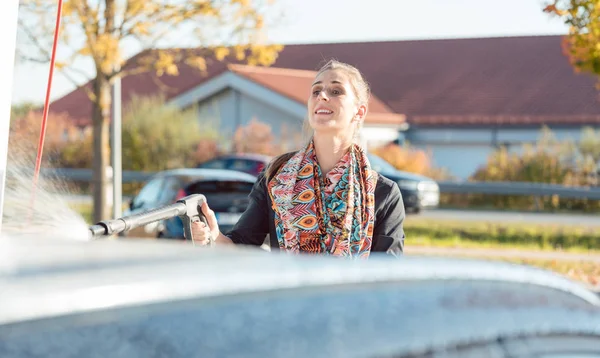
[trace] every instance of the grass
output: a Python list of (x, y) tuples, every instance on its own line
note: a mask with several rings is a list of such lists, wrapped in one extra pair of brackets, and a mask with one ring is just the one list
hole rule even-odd
[(419, 246), (453, 247), (462, 248), (508, 248), (512, 249), (575, 252), (573, 253), (591, 252), (600, 254), (600, 229), (575, 226), (507, 223), (489, 223), (448, 220), (437, 220), (418, 217), (408, 217), (404, 225), (408, 245)]
[(516, 264), (526, 265), (540, 268), (554, 272), (567, 277), (573, 280), (581, 283), (593, 290), (600, 291), (600, 266), (597, 262), (585, 261), (578, 261), (535, 259), (529, 259), (506, 257), (494, 258), (482, 257), (479, 259), (508, 262)]
[[(436, 220), (419, 217), (409, 217), (404, 226), (407, 238), (406, 245), (411, 246), (477, 249), (516, 250), (543, 252), (555, 252), (600, 254), (600, 228), (584, 228), (576, 226), (504, 223), (487, 223), (463, 221)], [(506, 256), (498, 257), (490, 257), (482, 255), (480, 259), (495, 260), (527, 265), (549, 270), (568, 277), (584, 284), (595, 290), (600, 290), (600, 263), (589, 261), (541, 259), (530, 259)]]

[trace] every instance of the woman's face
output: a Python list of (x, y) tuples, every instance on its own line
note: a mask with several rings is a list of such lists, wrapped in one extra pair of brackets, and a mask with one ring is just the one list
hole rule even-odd
[(340, 70), (327, 70), (316, 77), (311, 89), (311, 94), (308, 101), (308, 112), (309, 122), (313, 130), (321, 132), (338, 132), (349, 131), (353, 135), (354, 127), (353, 123), (361, 120), (367, 108), (363, 105), (359, 106), (357, 97), (354, 93), (349, 79), (345, 72)]

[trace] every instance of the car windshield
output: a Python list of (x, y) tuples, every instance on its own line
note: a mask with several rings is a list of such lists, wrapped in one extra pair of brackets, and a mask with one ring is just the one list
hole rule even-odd
[(239, 209), (243, 211), (248, 203), (249, 199), (249, 195), (252, 189), (254, 184), (250, 182), (240, 181), (218, 180), (214, 181), (199, 181), (188, 185), (185, 189), (186, 195), (197, 194), (204, 194), (212, 209), (216, 211), (228, 211), (233, 207), (239, 207)]
[(372, 169), (385, 175), (385, 173), (393, 173), (397, 171), (392, 165), (380, 157), (377, 156), (372, 154), (368, 154), (368, 158)]

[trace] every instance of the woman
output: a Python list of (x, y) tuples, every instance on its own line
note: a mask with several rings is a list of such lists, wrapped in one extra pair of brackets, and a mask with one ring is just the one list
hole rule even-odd
[(371, 252), (385, 252), (398, 255), (403, 251), (404, 237), (403, 224), (405, 213), (401, 193), (396, 183), (372, 171), (364, 150), (354, 142), (367, 112), (369, 88), (359, 71), (350, 65), (331, 60), (316, 75), (307, 104), (308, 112), (308, 122), (313, 132), (310, 142), (301, 150), (277, 157), (259, 177), (250, 195), (249, 205), (232, 231), (225, 235), (220, 232), (214, 213), (206, 203), (202, 209), (207, 219), (208, 226), (201, 222), (193, 223), (192, 236), (196, 243), (207, 244), (210, 237), (215, 238), (215, 244), (228, 244), (261, 245), (269, 233), (272, 251), (278, 249), (293, 253), (308, 253), (350, 257), (368, 257)]

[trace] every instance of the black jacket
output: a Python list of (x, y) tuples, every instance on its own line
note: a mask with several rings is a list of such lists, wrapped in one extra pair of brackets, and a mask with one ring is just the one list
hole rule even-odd
[[(396, 255), (402, 254), (404, 245), (404, 236), (403, 224), (405, 216), (404, 203), (397, 183), (377, 173), (378, 177), (375, 192), (375, 217), (373, 238), (371, 252), (386, 252)], [(280, 250), (275, 231), (274, 216), (271, 199), (267, 192), (266, 180), (261, 172), (250, 194), (248, 207), (232, 230), (226, 234), (235, 244), (252, 245), (259, 246), (263, 244), (267, 234), (270, 236), (270, 245), (272, 250)]]

